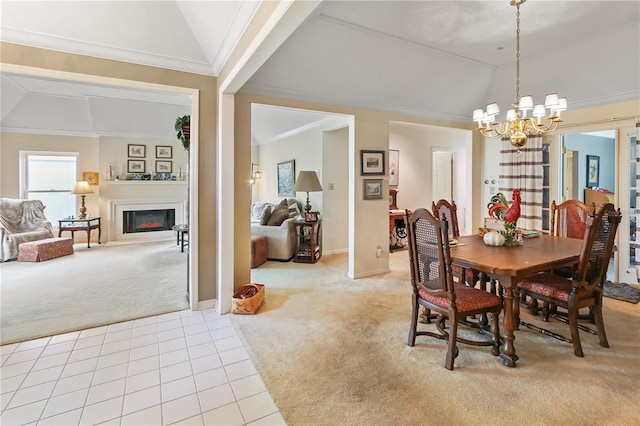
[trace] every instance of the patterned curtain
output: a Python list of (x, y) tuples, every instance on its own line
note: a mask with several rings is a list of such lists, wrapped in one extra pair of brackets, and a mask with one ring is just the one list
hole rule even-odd
[(512, 200), (512, 191), (519, 188), (521, 195), (521, 214), (518, 223), (518, 228), (530, 230), (542, 230), (542, 207), (543, 187), (542, 164), (543, 159), (542, 144), (543, 138), (530, 136), (518, 156), (517, 149), (513, 147), (508, 140), (502, 140), (502, 148), (500, 152), (500, 169), (499, 173), (500, 185), (499, 190), (504, 193), (508, 200)]

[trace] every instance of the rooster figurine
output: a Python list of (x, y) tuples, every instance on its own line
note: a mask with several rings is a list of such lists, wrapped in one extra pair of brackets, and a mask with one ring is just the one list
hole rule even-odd
[(495, 219), (511, 223), (516, 223), (520, 216), (520, 204), (521, 202), (520, 191), (516, 189), (513, 191), (512, 198), (513, 202), (510, 207), (504, 194), (501, 192), (493, 196), (487, 206), (489, 210), (489, 216)]

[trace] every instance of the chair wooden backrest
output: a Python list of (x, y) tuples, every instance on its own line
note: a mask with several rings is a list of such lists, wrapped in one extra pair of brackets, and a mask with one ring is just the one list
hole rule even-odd
[(449, 298), (455, 304), (455, 295), (451, 267), (450, 250), (448, 240), (448, 226), (445, 219), (436, 219), (427, 209), (419, 208), (409, 217), (407, 229), (409, 242), (408, 246), (411, 269), (411, 281), (414, 293), (418, 294), (419, 288), (428, 292), (434, 296)]
[(595, 204), (587, 205), (578, 200), (570, 199), (556, 206), (555, 199), (552, 203), (550, 209), (550, 228), (551, 235), (569, 238), (582, 239), (585, 233), (587, 218), (595, 213)]
[(620, 210), (616, 211), (613, 204), (609, 203), (603, 205), (594, 216), (591, 216), (587, 219), (586, 232), (579, 262), (574, 275), (574, 287), (590, 290), (604, 282), (612, 253), (615, 240), (616, 231), (621, 219), (621, 215)]
[(458, 237), (460, 236), (458, 224), (457, 213), (457, 207), (454, 200), (450, 204), (447, 200), (441, 199), (436, 202), (432, 202), (432, 212), (435, 217), (440, 219), (444, 216), (449, 225), (449, 235), (453, 237)]

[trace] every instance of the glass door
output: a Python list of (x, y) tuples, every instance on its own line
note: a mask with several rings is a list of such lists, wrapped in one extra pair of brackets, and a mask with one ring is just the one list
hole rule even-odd
[(637, 220), (639, 212), (637, 207), (638, 197), (637, 193), (638, 179), (638, 157), (640, 153), (638, 149), (638, 139), (636, 129), (623, 129), (619, 131), (620, 149), (620, 163), (622, 167), (619, 178), (620, 194), (618, 201), (622, 214), (622, 218), (618, 232), (618, 250), (615, 257), (615, 264), (617, 272), (617, 280), (626, 283), (637, 283), (640, 270), (640, 246), (638, 237)]

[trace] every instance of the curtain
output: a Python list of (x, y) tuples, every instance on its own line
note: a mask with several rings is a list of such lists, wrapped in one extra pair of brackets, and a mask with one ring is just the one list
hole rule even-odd
[(499, 190), (504, 193), (508, 200), (512, 200), (512, 194), (515, 189), (519, 189), (521, 197), (521, 214), (518, 223), (518, 228), (530, 230), (542, 230), (543, 169), (542, 171), (543, 154), (542, 149), (543, 137), (529, 136), (526, 145), (520, 149), (519, 155), (516, 148), (511, 145), (508, 139), (502, 141), (502, 148), (500, 152), (499, 176), (500, 182)]

